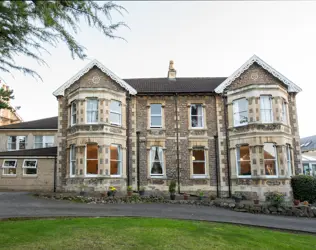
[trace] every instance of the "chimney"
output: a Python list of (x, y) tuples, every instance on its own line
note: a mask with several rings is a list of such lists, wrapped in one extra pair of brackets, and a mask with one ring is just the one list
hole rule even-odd
[(169, 65), (168, 76), (167, 76), (169, 80), (176, 80), (176, 70), (174, 68), (174, 64), (173, 60), (170, 60)]

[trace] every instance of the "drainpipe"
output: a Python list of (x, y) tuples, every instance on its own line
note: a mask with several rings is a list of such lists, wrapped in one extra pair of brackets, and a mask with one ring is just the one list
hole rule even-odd
[(223, 97), (224, 103), (224, 120), (225, 126), (226, 144), (226, 152), (227, 162), (228, 186), (229, 196), (230, 198), (232, 194), (231, 191), (231, 180), (230, 163), (229, 145), (228, 128), (228, 119), (227, 98), (224, 93)]
[(130, 186), (130, 163), (129, 154), (130, 146), (129, 148), (130, 136), (130, 118), (129, 114), (130, 100), (130, 96), (129, 93), (126, 99), (126, 129), (127, 133), (126, 144), (126, 162), (127, 180), (127, 186)]
[(53, 186), (53, 191), (55, 194), (56, 190), (57, 175), (57, 156), (55, 156), (54, 159), (54, 171)]
[(176, 117), (176, 143), (177, 147), (176, 145), (177, 153), (177, 175), (178, 187), (178, 191), (179, 195), (181, 193), (180, 190), (180, 176), (179, 159), (179, 137), (178, 133), (179, 135), (178, 124), (178, 102), (177, 104), (178, 93), (175, 93), (175, 101)]
[(218, 170), (219, 166), (219, 162), (218, 151), (219, 153), (218, 146), (218, 135), (215, 135), (214, 138), (215, 153), (216, 165), (215, 169), (216, 175), (216, 190), (218, 199), (220, 197), (219, 182), (219, 168)]
[(140, 160), (139, 158), (140, 154), (140, 131), (138, 131), (136, 132), (137, 140), (137, 190), (139, 193), (140, 187), (140, 174), (139, 171), (140, 173), (139, 169), (140, 170), (139, 166)]

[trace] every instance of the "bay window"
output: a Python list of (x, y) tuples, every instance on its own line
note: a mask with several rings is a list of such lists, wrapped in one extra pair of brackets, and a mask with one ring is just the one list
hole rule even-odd
[(121, 102), (113, 100), (112, 100), (110, 104), (110, 123), (116, 125), (121, 125), (121, 118), (122, 114), (121, 105), (122, 107)]
[(245, 98), (241, 98), (243, 99), (240, 99), (233, 101), (233, 110), (234, 122), (234, 126), (248, 125), (248, 100)]
[(3, 171), (3, 175), (16, 175), (16, 168), (17, 160), (11, 160), (13, 159), (7, 160), (5, 159), (3, 162), (2, 167)]
[(236, 153), (237, 161), (237, 175), (240, 176), (251, 176), (251, 167), (250, 154), (249, 145), (243, 145), (239, 147), (238, 146), (236, 150), (237, 154)]
[(98, 121), (98, 100), (96, 99), (87, 99), (87, 113), (86, 111), (87, 117), (87, 123), (97, 123)]
[(89, 175), (97, 175), (98, 173), (98, 145), (96, 144), (87, 144), (86, 149), (86, 174)]
[(22, 168), (23, 170), (23, 175), (37, 175), (37, 160), (33, 160), (29, 159), (31, 160), (24, 160)]
[(160, 104), (151, 104), (150, 107), (150, 127), (153, 128), (161, 128), (162, 126), (162, 105)]
[(14, 150), (19, 150), (26, 149), (26, 144), (27, 136), (8, 136), (8, 149), (9, 151)]
[(53, 147), (54, 145), (54, 136), (35, 136), (34, 143), (34, 148), (40, 148)]
[(191, 104), (190, 109), (191, 123), (191, 127), (194, 128), (203, 128), (204, 117), (203, 116), (203, 108), (202, 104)]
[(73, 176), (75, 176), (76, 172), (76, 150), (75, 145), (71, 145), (70, 148), (70, 158), (69, 156), (70, 162), (70, 174), (71, 178)]
[(150, 175), (153, 176), (161, 176), (164, 174), (163, 151), (162, 147), (154, 146), (150, 148)]
[(76, 124), (77, 122), (77, 106), (75, 102), (74, 101), (71, 105), (71, 126)]
[(193, 175), (196, 176), (204, 176), (206, 175), (205, 164), (205, 152), (204, 147), (194, 147), (192, 151), (192, 155), (193, 171)]
[(274, 143), (264, 143), (264, 161), (265, 175), (268, 176), (277, 176), (278, 174), (277, 158), (277, 154), (276, 147)]
[(110, 150), (110, 175), (115, 176), (121, 176), (122, 166), (122, 156), (121, 147), (120, 145), (112, 144), (111, 143)]
[(261, 122), (265, 123), (269, 123), (273, 122), (272, 104), (272, 97), (267, 95), (264, 95), (260, 96), (260, 106)]

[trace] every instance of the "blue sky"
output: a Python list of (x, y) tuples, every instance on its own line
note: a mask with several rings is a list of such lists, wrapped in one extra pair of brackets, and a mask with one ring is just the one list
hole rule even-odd
[(241, 2), (234, 1), (230, 2), (197, 2), (186, 2), (118, 2), (130, 12), (122, 17), (115, 15), (115, 20), (122, 20), (129, 25), (131, 29), (123, 28), (116, 34), (124, 37), (127, 41), (117, 40), (110, 40), (104, 37), (96, 30), (90, 28), (82, 22), (80, 34), (76, 37), (86, 47), (89, 58), (85, 62), (79, 59), (73, 60), (65, 45), (59, 44), (57, 48), (50, 48), (51, 55), (43, 55), (49, 67), (39, 65), (30, 59), (22, 57), (16, 61), (36, 69), (43, 78), (43, 82), (37, 81), (31, 77), (15, 72), (13, 79), (11, 75), (2, 73), (1, 76), (5, 81), (15, 92), (14, 105), (21, 106), (19, 113), (24, 120), (33, 120), (57, 115), (57, 102), (52, 92), (74, 75), (92, 59), (96, 58), (112, 71), (122, 78), (143, 77), (166, 77), (169, 60), (174, 60), (178, 77), (193, 76), (229, 76), (248, 59), (255, 53), (269, 64), (302, 88), (303, 92), (299, 93), (297, 98), (300, 135), (305, 136), (316, 134), (314, 127), (316, 119), (309, 111), (314, 104), (316, 85), (314, 78), (316, 51), (316, 2), (290, 1), (273, 2), (269, 1)]

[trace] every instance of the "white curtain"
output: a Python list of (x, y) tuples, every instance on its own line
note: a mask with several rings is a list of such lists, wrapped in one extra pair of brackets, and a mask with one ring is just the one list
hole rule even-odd
[(235, 101), (233, 104), (234, 121), (234, 125), (238, 125), (240, 124), (239, 109), (238, 101)]
[(98, 100), (88, 100), (87, 107), (87, 121), (90, 122), (97, 122), (98, 116)]
[(151, 160), (150, 158), (151, 166), (151, 171), (152, 173), (153, 164), (154, 166), (155, 157), (156, 147), (151, 147), (150, 156)]
[(163, 151), (162, 147), (158, 147), (158, 155), (161, 166), (163, 166)]

